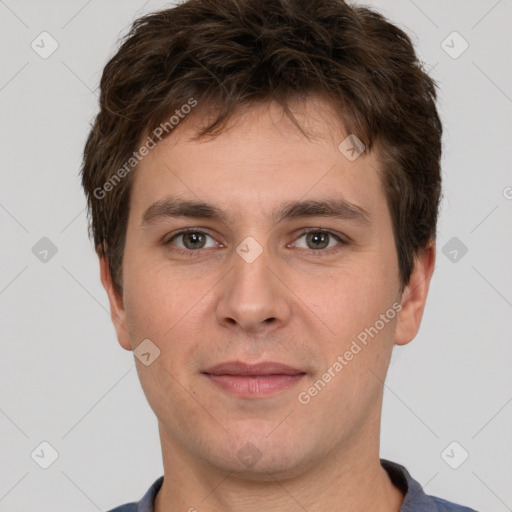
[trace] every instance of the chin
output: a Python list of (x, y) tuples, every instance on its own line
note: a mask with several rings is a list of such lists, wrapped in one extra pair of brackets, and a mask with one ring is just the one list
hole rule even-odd
[(233, 442), (232, 437), (221, 453), (221, 443), (215, 445), (215, 449), (208, 455), (209, 463), (224, 471), (231, 473), (231, 477), (264, 482), (292, 478), (306, 471), (312, 465), (313, 456), (305, 452), (305, 443), (291, 435), (276, 436), (272, 441), (265, 434), (246, 436), (242, 438), (251, 440), (244, 442)]

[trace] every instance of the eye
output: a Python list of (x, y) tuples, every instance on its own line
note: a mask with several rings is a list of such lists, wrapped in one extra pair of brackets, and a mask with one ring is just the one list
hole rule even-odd
[[(173, 245), (183, 250), (191, 251), (213, 247), (215, 247), (216, 242), (212, 237), (205, 232), (193, 229), (188, 229), (180, 231), (164, 242), (164, 245)], [(209, 246), (207, 244), (207, 239), (211, 239), (212, 241)]]
[(305, 242), (301, 245), (296, 241), (294, 245), (300, 248), (316, 251), (320, 251), (332, 248), (338, 246), (346, 245), (348, 242), (336, 234), (326, 230), (316, 228), (303, 232), (297, 239), (297, 241), (303, 238)]
[[(199, 249), (205, 249), (218, 247), (221, 248), (224, 246), (207, 233), (196, 228), (186, 228), (181, 230), (162, 242), (164, 246), (168, 246), (173, 252), (189, 256), (196, 256), (202, 253)], [(340, 250), (351, 242), (340, 235), (335, 233), (321, 228), (311, 228), (302, 231), (297, 239), (293, 243), (288, 245), (302, 249), (306, 249), (311, 254), (331, 253)]]

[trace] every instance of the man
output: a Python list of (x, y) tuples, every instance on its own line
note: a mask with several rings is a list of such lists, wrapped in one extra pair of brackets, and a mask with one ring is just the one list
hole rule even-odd
[(134, 352), (139, 377), (149, 403), (158, 418), (164, 470), (140, 502), (117, 507), (116, 511), (356, 511), (467, 511), (471, 509), (428, 496), (402, 466), (379, 458), (379, 436), (383, 386), (393, 346), (409, 343), (418, 331), (435, 262), (435, 239), (440, 189), (441, 125), (435, 106), (435, 82), (423, 72), (407, 35), (372, 10), (348, 6), (340, 0), (190, 0), (182, 5), (138, 19), (118, 52), (105, 67), (101, 82), (100, 110), (85, 147), (82, 176), (91, 216), (91, 229), (119, 343)]

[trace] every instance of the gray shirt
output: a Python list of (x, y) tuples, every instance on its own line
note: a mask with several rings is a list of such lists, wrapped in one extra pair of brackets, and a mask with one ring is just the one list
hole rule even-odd
[[(473, 509), (452, 503), (442, 499), (431, 496), (425, 494), (420, 484), (412, 478), (406, 469), (400, 465), (381, 458), (381, 465), (388, 473), (393, 484), (402, 491), (405, 497), (399, 512), (477, 512)], [(146, 493), (138, 503), (134, 502), (119, 506), (108, 512), (154, 512), (154, 500), (163, 483), (163, 475), (154, 482)]]

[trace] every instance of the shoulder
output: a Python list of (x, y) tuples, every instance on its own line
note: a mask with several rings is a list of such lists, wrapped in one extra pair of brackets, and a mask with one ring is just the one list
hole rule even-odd
[(133, 502), (121, 505), (107, 512), (154, 512), (154, 502), (155, 498), (163, 483), (164, 476), (161, 476), (155, 481), (153, 483), (139, 502)]
[(138, 507), (138, 503), (132, 502), (134, 503), (130, 503), (122, 505), (121, 505), (107, 512), (137, 512)]
[(456, 504), (437, 497), (430, 496), (430, 497), (436, 506), (436, 512), (478, 512), (473, 509), (468, 507)]
[(478, 512), (473, 509), (453, 503), (438, 497), (426, 495), (420, 483), (413, 479), (405, 467), (396, 463), (381, 458), (381, 465), (387, 472), (394, 485), (401, 490), (404, 495), (404, 500), (401, 508), (399, 512)]

